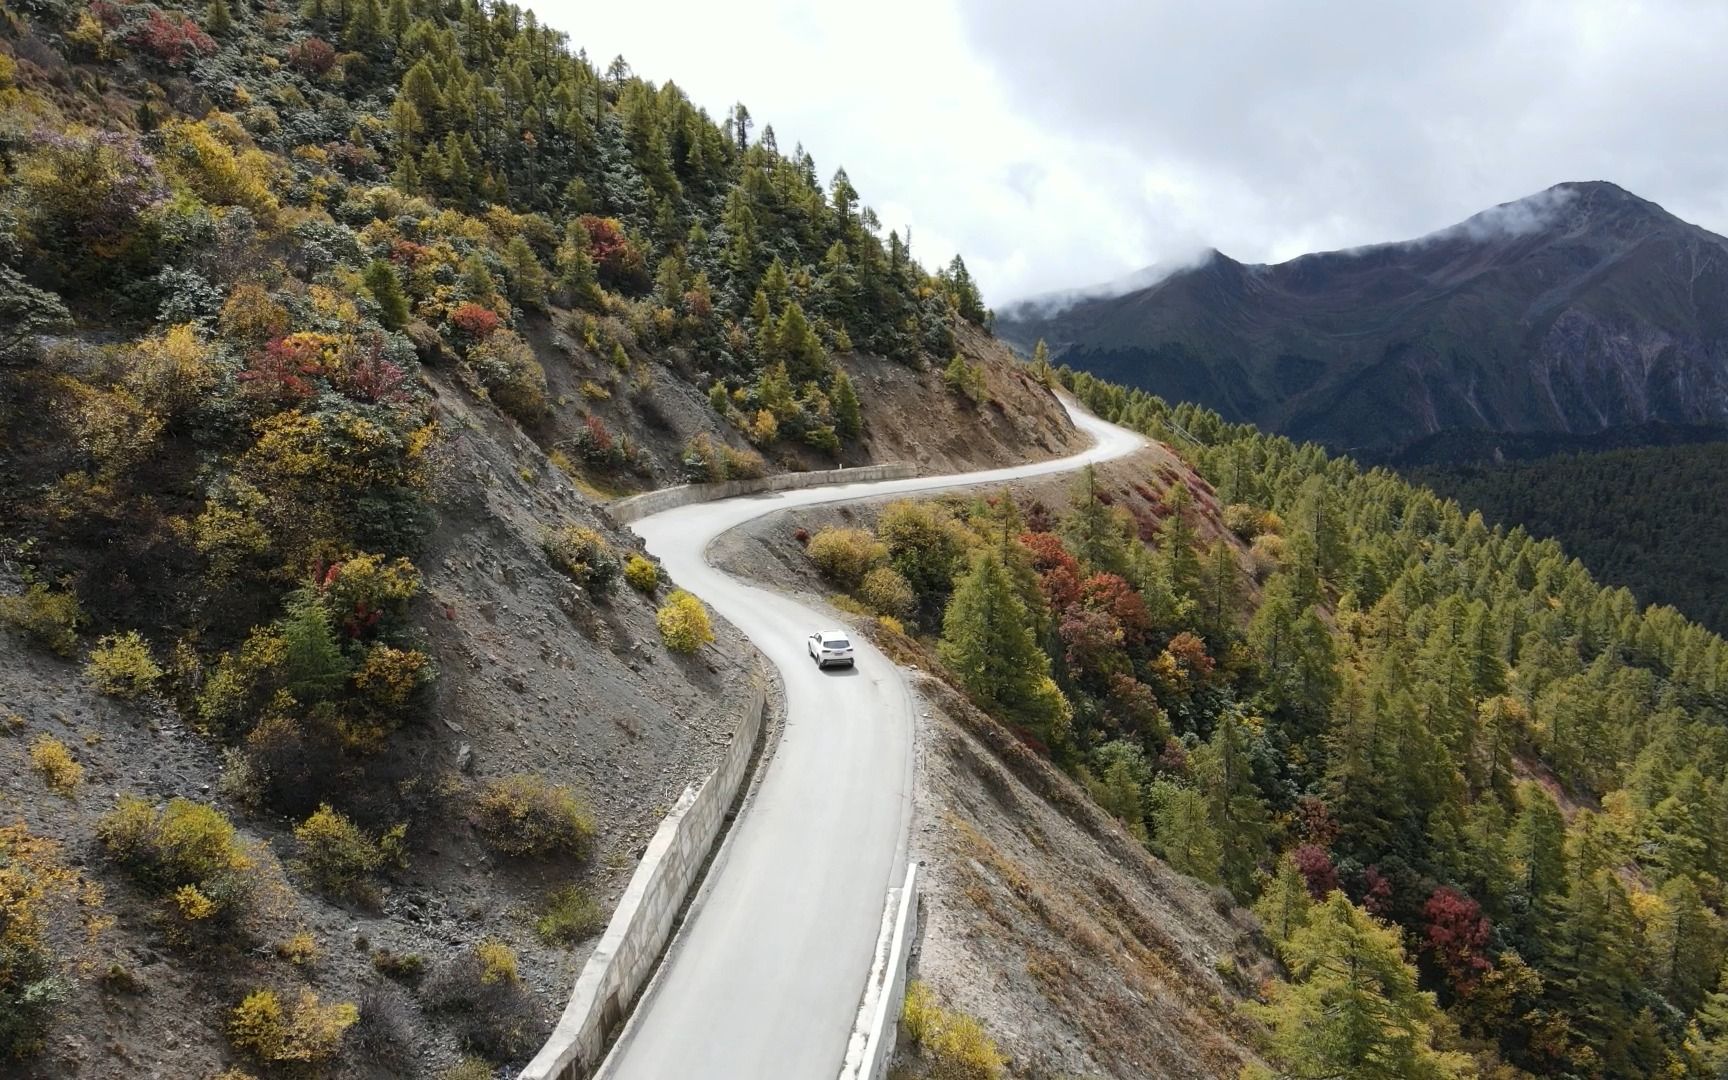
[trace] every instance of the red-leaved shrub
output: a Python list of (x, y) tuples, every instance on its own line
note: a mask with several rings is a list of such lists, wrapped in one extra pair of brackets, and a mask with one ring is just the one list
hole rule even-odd
[(210, 55), (218, 49), (215, 41), (187, 16), (181, 13), (170, 14), (152, 7), (145, 21), (128, 33), (127, 42), (134, 47), (170, 65), (179, 65), (194, 57)]

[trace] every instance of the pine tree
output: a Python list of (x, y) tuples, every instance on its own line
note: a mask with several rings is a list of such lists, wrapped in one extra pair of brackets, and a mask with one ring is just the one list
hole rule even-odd
[(832, 394), (837, 433), (844, 439), (856, 439), (861, 435), (863, 423), (860, 403), (851, 380), (845, 371), (838, 371), (835, 377)]
[(799, 303), (789, 302), (784, 307), (773, 336), (771, 361), (784, 363), (790, 375), (798, 382), (819, 380), (826, 374), (827, 366), (826, 350), (810, 326)]
[(578, 220), (573, 220), (567, 225), (565, 238), (554, 255), (559, 274), (558, 287), (573, 308), (597, 311), (603, 304), (603, 297), (598, 283), (597, 270), (590, 252), (590, 240), (585, 229)]
[(1254, 877), (1266, 850), (1266, 840), (1270, 830), (1267, 812), (1251, 774), (1247, 733), (1232, 709), (1225, 710), (1210, 741), (1191, 754), (1191, 770), (1201, 784), (1222, 847), (1220, 873), (1224, 884), (1241, 900), (1252, 895)]
[(1541, 931), (1554, 924), (1567, 889), (1567, 863), (1565, 851), (1565, 821), (1552, 797), (1537, 783), (1528, 780), (1518, 787), (1519, 809), (1509, 841), (1509, 852), (1516, 870), (1513, 888), (1521, 899), (1524, 912), (1518, 923), (1522, 938), (1529, 945), (1538, 944)]
[(364, 51), (374, 47), (383, 37), (384, 13), (379, 0), (354, 0), (344, 30), (344, 44), (351, 50)]
[(340, 692), (349, 674), (349, 663), (342, 654), (327, 610), (318, 592), (310, 587), (302, 587), (290, 595), (280, 629), (284, 644), (283, 658), (280, 669), (284, 688), (302, 704), (322, 701)]
[(1406, 961), (1397, 930), (1381, 924), (1348, 901), (1339, 891), (1313, 907), (1306, 922), (1280, 947), (1293, 981), (1273, 986), (1267, 1005), (1247, 1007), (1271, 1028), (1270, 1056), (1288, 1075), (1343, 1080), (1383, 1080), (1390, 1077), (1448, 1080), (1476, 1075), (1468, 1056), (1438, 1049), (1432, 1043), (1444, 1020), (1431, 995), (1419, 990), (1415, 969)]
[(226, 37), (233, 28), (232, 12), (226, 0), (210, 0), (206, 10), (204, 29), (214, 37)]
[(399, 330), (406, 324), (410, 316), (409, 303), (402, 290), (394, 268), (388, 261), (374, 259), (368, 266), (363, 277), (363, 282), (380, 310), (380, 320), (387, 329)]
[(528, 244), (521, 236), (514, 236), (504, 250), (504, 260), (511, 287), (511, 299), (520, 306), (530, 308), (543, 308), (546, 300), (546, 274)]
[(1269, 880), (1260, 898), (1255, 904), (1253, 910), (1272, 939), (1275, 946), (1288, 942), (1292, 935), (1306, 925), (1314, 903), (1308, 891), (1305, 880), (1292, 857), (1287, 854), (1279, 860), (1277, 873)]
[(1049, 352), (1046, 342), (1041, 337), (1034, 347), (1031, 365), (1033, 374), (1040, 384), (1048, 388), (1054, 385), (1055, 379), (1055, 374), (1049, 359)]
[(1222, 845), (1205, 795), (1191, 787), (1162, 779), (1154, 782), (1148, 795), (1153, 809), (1153, 835), (1157, 851), (1176, 870), (1210, 884), (1218, 884), (1223, 857)]
[(1661, 910), (1650, 931), (1650, 959), (1656, 987), (1681, 1013), (1688, 1014), (1699, 1008), (1710, 991), (1723, 960), (1723, 928), (1721, 922), (1704, 904), (1694, 883), (1687, 877), (1676, 877), (1665, 883), (1660, 892)]
[(1173, 590), (1179, 599), (1192, 599), (1203, 595), (1203, 572), (1198, 553), (1198, 536), (1187, 515), (1193, 501), (1186, 484), (1178, 480), (1166, 493), (1163, 500), (1168, 513), (1163, 523), (1159, 546), (1161, 555), (1169, 567), (1168, 576)]
[(1121, 573), (1126, 569), (1126, 543), (1121, 522), (1100, 496), (1098, 480), (1094, 467), (1086, 465), (1073, 486), (1069, 513), (1062, 521), (1062, 534), (1072, 552), (1091, 570)]
[(1049, 677), (1049, 660), (1036, 643), (1029, 616), (998, 553), (988, 547), (975, 556), (967, 573), (958, 579), (944, 616), (939, 655), (977, 702), (987, 710), (1032, 724), (1048, 744), (1060, 736), (1063, 724), (1062, 707), (1050, 699), (1054, 686)]

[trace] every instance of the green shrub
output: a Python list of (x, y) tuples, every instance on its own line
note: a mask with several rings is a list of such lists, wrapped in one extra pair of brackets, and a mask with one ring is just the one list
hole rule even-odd
[(888, 551), (867, 529), (827, 527), (816, 533), (809, 541), (807, 552), (819, 571), (842, 590), (851, 591), (857, 588), (871, 570), (879, 566), (887, 559)]
[(590, 809), (571, 787), (552, 784), (540, 775), (523, 773), (491, 781), (474, 802), (474, 822), (481, 835), (500, 853), (517, 858), (544, 858), (562, 853), (580, 859), (590, 856), (596, 827)]
[(29, 752), (31, 763), (50, 790), (60, 795), (69, 796), (75, 792), (83, 780), (83, 769), (73, 757), (65, 744), (49, 735), (43, 734), (32, 743)]
[(949, 389), (962, 395), (975, 404), (983, 400), (986, 393), (986, 388), (983, 370), (980, 365), (967, 362), (962, 356), (956, 355), (945, 369), (943, 379)]
[(384, 947), (372, 953), (372, 963), (375, 970), (392, 980), (412, 986), (418, 984), (425, 975), (425, 962), (422, 956), (412, 953), (396, 953)]
[(536, 922), (536, 931), (545, 942), (554, 945), (570, 946), (598, 932), (606, 926), (606, 915), (592, 897), (582, 888), (572, 885), (557, 890), (549, 897), (544, 911)]
[(464, 362), (481, 386), (502, 410), (523, 423), (537, 423), (549, 413), (545, 373), (528, 343), (510, 330), (498, 330), (468, 349)]
[(361, 900), (369, 900), (374, 892), (368, 877), (387, 861), (387, 852), (392, 845), (398, 850), (406, 826), (398, 826), (385, 834), (386, 840), (395, 840), (393, 845), (372, 840), (350, 819), (323, 803), (315, 812), (294, 828), (294, 834), (299, 860), (317, 887), (327, 894)]
[(47, 647), (61, 656), (72, 656), (77, 647), (76, 627), (84, 618), (77, 599), (71, 592), (52, 592), (44, 584), (38, 583), (29, 587), (23, 595), (0, 597), (0, 620), (17, 632)]
[(446, 1016), (462, 1045), (493, 1057), (510, 1058), (528, 1052), (542, 1040), (545, 1031), (532, 998), (518, 980), (514, 954), (505, 944), (487, 938), (440, 967), (428, 980), (422, 997), (429, 1011)]
[(706, 609), (695, 596), (683, 590), (675, 590), (657, 613), (657, 622), (664, 642), (671, 651), (679, 653), (693, 653), (715, 640)]
[(913, 1044), (918, 1047), (930, 1065), (927, 1075), (933, 1080), (996, 1080), (1006, 1073), (1006, 1061), (976, 1019), (964, 1014), (942, 1008), (923, 982), (915, 981), (908, 985), (902, 1011), (902, 1021)]
[(659, 585), (659, 569), (652, 561), (637, 553), (632, 553), (626, 563), (624, 573), (625, 579), (630, 586), (645, 595), (652, 595)]
[(120, 635), (106, 636), (100, 639), (90, 655), (85, 671), (100, 693), (133, 701), (151, 691), (162, 677), (164, 671), (155, 662), (143, 637), (136, 630)]
[(285, 1008), (274, 991), (261, 988), (248, 995), (230, 1014), (229, 1027), (230, 1040), (238, 1051), (264, 1064), (316, 1067), (335, 1060), (340, 1054), (345, 1033), (358, 1019), (360, 1010), (352, 1003), (321, 1004), (316, 994), (303, 989), (293, 1007)]
[(174, 907), (191, 923), (238, 913), (249, 897), (253, 859), (244, 849), (231, 822), (216, 809), (174, 797), (161, 811), (142, 799), (128, 795), (99, 823), (97, 835), (108, 855), (151, 892), (171, 896)]
[(481, 1059), (472, 1057), (465, 1057), (440, 1074), (440, 1080), (493, 1080), (495, 1072), (490, 1064)]
[(870, 570), (864, 577), (857, 590), (857, 597), (873, 609), (874, 613), (902, 619), (912, 612), (916, 602), (916, 596), (911, 586), (899, 572), (889, 567), (881, 566)]
[(616, 579), (620, 569), (619, 559), (604, 538), (594, 529), (573, 525), (567, 525), (547, 533), (542, 542), (543, 549), (554, 566), (578, 582), (599, 593), (609, 589)]
[(57, 882), (67, 879), (62, 866), (44, 862), (45, 852), (22, 825), (0, 826), (0, 1064), (35, 1053), (54, 1018), (54, 1008), (64, 997), (65, 985), (58, 975), (44, 935), (44, 926), (54, 917), (44, 909)]

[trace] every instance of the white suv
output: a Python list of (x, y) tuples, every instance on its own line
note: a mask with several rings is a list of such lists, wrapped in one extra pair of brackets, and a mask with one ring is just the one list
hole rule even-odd
[(855, 660), (854, 649), (845, 631), (841, 630), (829, 630), (810, 635), (807, 641), (807, 651), (820, 668), (825, 668), (831, 665), (854, 666)]

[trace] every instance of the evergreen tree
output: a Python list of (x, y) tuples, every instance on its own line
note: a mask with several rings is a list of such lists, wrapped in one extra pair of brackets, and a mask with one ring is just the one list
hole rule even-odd
[(860, 404), (849, 376), (843, 371), (837, 371), (833, 388), (833, 400), (836, 430), (843, 439), (856, 439), (861, 435), (863, 424)]
[(290, 595), (280, 627), (283, 644), (283, 658), (280, 669), (284, 688), (302, 704), (325, 700), (340, 692), (349, 675), (349, 663), (342, 654), (327, 610), (319, 594), (312, 587), (303, 587)]
[(226, 0), (210, 0), (206, 10), (204, 29), (214, 37), (226, 37), (234, 27), (231, 10)]
[(399, 330), (406, 324), (410, 316), (409, 303), (402, 290), (394, 268), (391, 264), (383, 260), (373, 260), (368, 266), (363, 277), (363, 282), (380, 310), (380, 319), (384, 326), (392, 330)]
[(511, 239), (504, 251), (504, 259), (511, 288), (511, 299), (519, 306), (530, 308), (544, 308), (546, 296), (546, 274), (528, 244), (519, 234)]
[(1049, 676), (1049, 661), (1033, 637), (1031, 620), (997, 551), (986, 548), (973, 558), (970, 569), (956, 583), (943, 620), (939, 655), (981, 707), (1027, 723), (1050, 745), (1057, 741), (1066, 725), (1065, 708)]
[(1192, 754), (1191, 770), (1202, 786), (1221, 846), (1220, 874), (1223, 882), (1240, 901), (1252, 895), (1257, 868), (1266, 851), (1266, 842), (1270, 827), (1267, 812), (1250, 771), (1248, 735), (1233, 710), (1225, 710), (1210, 741)]
[(1178, 871), (1210, 884), (1219, 883), (1223, 856), (1222, 845), (1208, 801), (1202, 793), (1188, 786), (1162, 779), (1154, 782), (1149, 793), (1153, 820), (1153, 834), (1157, 851)]
[(1383, 926), (1336, 891), (1311, 909), (1306, 922), (1279, 949), (1292, 973), (1292, 982), (1273, 986), (1267, 1005), (1248, 1008), (1271, 1028), (1271, 1057), (1288, 1075), (1345, 1080), (1385, 1080), (1390, 1077), (1441, 1080), (1473, 1076), (1475, 1071), (1467, 1055), (1435, 1048), (1436, 1035), (1446, 1025), (1431, 995), (1419, 990), (1415, 970), (1405, 959), (1397, 930)]
[(1091, 570), (1119, 573), (1126, 569), (1126, 545), (1121, 522), (1101, 497), (1097, 475), (1093, 467), (1089, 464), (1083, 468), (1072, 490), (1069, 513), (1062, 523), (1062, 535), (1077, 558)]
[(1275, 946), (1288, 942), (1293, 934), (1305, 926), (1314, 903), (1309, 893), (1306, 882), (1294, 859), (1288, 854), (1279, 860), (1277, 872), (1268, 882), (1265, 889), (1253, 909)]
[(1044, 339), (1040, 338), (1034, 347), (1031, 364), (1033, 374), (1040, 384), (1046, 387), (1052, 387), (1055, 382), (1055, 374), (1049, 359), (1049, 351)]

